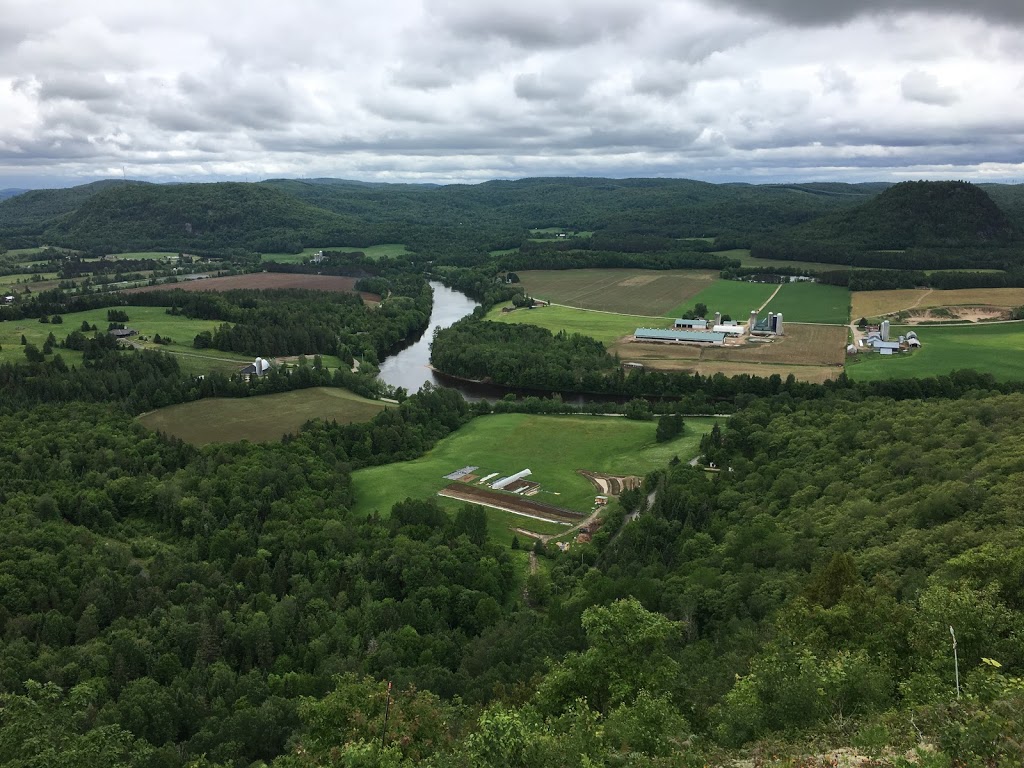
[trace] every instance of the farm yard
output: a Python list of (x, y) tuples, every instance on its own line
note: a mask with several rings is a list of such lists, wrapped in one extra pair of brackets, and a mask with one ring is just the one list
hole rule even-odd
[(728, 376), (747, 374), (762, 376), (780, 375), (784, 378), (791, 374), (801, 381), (819, 382), (834, 379), (842, 372), (848, 329), (844, 326), (822, 325), (803, 325), (786, 322), (785, 327), (786, 336), (767, 342), (748, 342), (740, 346), (696, 346), (676, 344), (642, 343), (621, 340), (610, 346), (608, 351), (624, 361), (641, 363), (649, 369), (671, 371), (691, 371), (706, 375), (722, 373)]
[(896, 313), (948, 307), (987, 307), (1010, 308), (1024, 305), (1024, 288), (989, 288), (987, 289), (967, 289), (949, 290), (917, 289), (856, 292), (852, 294), (852, 318), (857, 319), (862, 317), (875, 318)]
[(582, 269), (572, 270), (542, 270), (518, 272), (522, 287), (533, 297), (554, 303), (580, 308), (627, 314), (645, 314), (655, 316), (669, 316), (683, 302), (698, 294), (719, 277), (717, 272), (705, 270)]
[[(334, 292), (353, 292), (356, 278), (326, 275), (298, 274), (260, 272), (230, 276), (205, 278), (174, 283), (128, 289), (124, 293), (137, 293), (180, 289), (189, 292), (227, 291), (241, 289), (267, 290), (272, 289), (301, 289)], [(381, 298), (375, 294), (361, 292), (365, 302), (378, 302)]]
[[(667, 463), (674, 455), (685, 461), (698, 453), (700, 436), (711, 429), (713, 418), (686, 419), (686, 433), (672, 442), (655, 443), (655, 422), (630, 421), (620, 417), (554, 416), (510, 414), (476, 418), (419, 459), (394, 465), (361, 469), (352, 474), (356, 513), (368, 514), (376, 510), (385, 515), (394, 503), (406, 499), (431, 497), (453, 482), (445, 476), (468, 464), (479, 465), (473, 472), (478, 479), (494, 473), (503, 476), (528, 468), (534, 473), (528, 479), (539, 484), (540, 491), (528, 499), (582, 513), (590, 512), (597, 490), (591, 482), (576, 471), (581, 469), (610, 474), (643, 474)], [(512, 539), (510, 525), (546, 534), (564, 532), (567, 528), (561, 523), (546, 522), (488, 508), (492, 535), (506, 545)], [(441, 499), (443, 504), (456, 506), (463, 502)], [(480, 487), (476, 478), (467, 486)]]
[(852, 379), (865, 381), (940, 376), (959, 369), (971, 369), (992, 375), (999, 381), (1024, 379), (1024, 322), (1007, 322), (1001, 323), (935, 326), (893, 326), (891, 334), (898, 335), (914, 329), (922, 343), (922, 348), (885, 358), (874, 353), (862, 352), (847, 362), (846, 371)]
[(174, 436), (194, 445), (236, 442), (243, 440), (254, 442), (279, 441), (284, 434), (297, 432), (304, 423), (315, 418), (344, 423), (367, 421), (387, 406), (383, 403), (363, 398), (343, 389), (318, 387), (256, 397), (240, 398), (211, 398), (167, 407), (138, 416), (138, 421), (147, 428)]

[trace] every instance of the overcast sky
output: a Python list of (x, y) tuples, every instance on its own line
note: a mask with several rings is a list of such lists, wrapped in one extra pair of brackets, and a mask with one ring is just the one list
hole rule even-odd
[(157, 181), (329, 176), (369, 180), (451, 182), (544, 175), (659, 176), (752, 181), (953, 178), (1024, 182), (1024, 0), (487, 0), (0, 0), (0, 187), (60, 185), (119, 175)]

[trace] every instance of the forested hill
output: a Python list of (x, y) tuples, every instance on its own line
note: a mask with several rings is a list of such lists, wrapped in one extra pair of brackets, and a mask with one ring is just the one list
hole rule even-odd
[(26, 189), (16, 188), (7, 188), (3, 189), (0, 189), (0, 200), (1, 200), (16, 196), (28, 191), (30, 191)]
[(943, 248), (1005, 246), (1021, 239), (1021, 232), (983, 189), (967, 182), (949, 181), (916, 181), (896, 184), (875, 197), (851, 210), (830, 215), (780, 233), (780, 238), (823, 243), (830, 243), (869, 250), (903, 249), (923, 247), (939, 247)]
[(420, 252), (457, 243), (480, 250), (520, 246), (530, 228), (561, 227), (572, 230), (651, 234), (675, 238), (762, 233), (798, 224), (872, 198), (878, 185), (817, 184), (797, 185), (714, 184), (676, 179), (537, 178), (466, 185), (365, 184), (338, 180), (273, 180), (252, 184), (231, 183), (164, 185), (106, 182), (65, 190), (41, 190), (0, 202), (0, 239), (10, 243), (12, 237), (36, 237), (41, 242), (84, 248), (201, 250), (232, 246), (268, 251), (298, 251), (301, 245), (368, 245), (381, 242), (403, 242)]
[(112, 251), (157, 248), (176, 250), (219, 250), (238, 248), (260, 251), (299, 250), (304, 243), (312, 245), (321, 242), (345, 242), (356, 225), (351, 218), (314, 207), (281, 192), (258, 184), (219, 183), (203, 184), (120, 186), (106, 190), (86, 200), (77, 210), (48, 229), (47, 234), (55, 243), (84, 250), (99, 249)]
[(70, 188), (26, 191), (22, 194), (17, 194), (0, 202), (0, 232), (6, 235), (39, 235), (64, 217), (80, 208), (90, 198), (107, 190), (143, 184), (143, 182), (104, 180)]

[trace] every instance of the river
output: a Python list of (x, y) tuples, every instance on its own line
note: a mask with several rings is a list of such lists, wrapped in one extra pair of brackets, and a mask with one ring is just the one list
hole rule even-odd
[(448, 327), (471, 313), (479, 305), (467, 296), (436, 281), (431, 281), (430, 285), (433, 290), (433, 306), (427, 329), (420, 338), (399, 352), (385, 359), (380, 368), (379, 378), (392, 386), (405, 388), (410, 394), (417, 392), (425, 383), (458, 388), (469, 399), (478, 399), (485, 394), (473, 394), (471, 386), (457, 386), (452, 380), (433, 372), (429, 366), (430, 356), (430, 347), (435, 329)]
[[(416, 393), (425, 383), (456, 389), (469, 401), (487, 400), (493, 402), (510, 395), (550, 397), (556, 393), (540, 390), (525, 390), (486, 384), (478, 384), (450, 377), (430, 369), (430, 347), (435, 329), (448, 327), (469, 314), (479, 305), (469, 297), (436, 281), (429, 281), (434, 293), (433, 306), (427, 329), (418, 339), (397, 353), (385, 359), (380, 367), (379, 378), (390, 385), (403, 388), (410, 394)], [(578, 393), (557, 393), (566, 402), (581, 406), (589, 402), (625, 402), (628, 398), (611, 395), (582, 395)]]

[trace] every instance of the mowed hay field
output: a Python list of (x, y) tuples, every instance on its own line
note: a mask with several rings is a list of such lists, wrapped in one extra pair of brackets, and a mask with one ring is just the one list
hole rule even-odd
[(729, 315), (738, 322), (745, 322), (749, 316), (750, 311), (760, 308), (779, 287), (777, 284), (763, 284), (740, 281), (718, 279), (694, 297), (690, 302), (675, 307), (676, 316), (693, 307), (696, 302), (704, 303), (707, 307), (710, 316), (719, 311), (724, 315)]
[(668, 317), (655, 317), (609, 313), (597, 311), (558, 306), (544, 306), (531, 309), (520, 309), (505, 314), (497, 307), (491, 310), (486, 319), (497, 322), (508, 323), (524, 323), (546, 328), (554, 333), (561, 331), (571, 334), (577, 333), (589, 336), (609, 345), (626, 335), (632, 335), (638, 327), (668, 328), (672, 326), (672, 319)]
[(244, 398), (211, 398), (162, 408), (140, 416), (138, 420), (148, 428), (174, 436), (195, 445), (241, 441), (264, 442), (280, 440), (284, 434), (296, 433), (305, 422), (317, 418), (345, 423), (367, 421), (387, 406), (383, 403), (366, 399), (346, 390), (333, 388), (311, 388), (283, 393)]
[(747, 374), (765, 377), (777, 374), (784, 378), (791, 374), (799, 380), (819, 383), (836, 378), (843, 370), (847, 332), (846, 326), (786, 324), (786, 335), (771, 342), (748, 342), (740, 346), (711, 346), (701, 347), (679, 344), (642, 343), (621, 341), (609, 347), (609, 353), (617, 353), (624, 362), (638, 362), (653, 370), (696, 372), (705, 375), (720, 373), (729, 376)]
[(862, 317), (872, 318), (907, 310), (941, 307), (968, 306), (990, 306), (1010, 308), (1024, 305), (1024, 288), (992, 288), (988, 289), (968, 289), (946, 290), (919, 289), (881, 291), (861, 291), (852, 294), (852, 318), (857, 319)]
[(990, 374), (1000, 381), (1024, 380), (1024, 323), (1018, 322), (1007, 323), (937, 326), (908, 326), (894, 327), (893, 333), (898, 335), (914, 329), (922, 343), (922, 347), (911, 352), (887, 357), (863, 351), (847, 362), (846, 370), (851, 379), (868, 381), (875, 380), (940, 376), (959, 369), (969, 369)]
[[(159, 285), (135, 288), (124, 291), (124, 293), (137, 293), (173, 290), (183, 290), (189, 292), (212, 292), (242, 289), (301, 289), (331, 292), (354, 292), (356, 278), (326, 275), (275, 273), (271, 271), (230, 276), (206, 278)], [(380, 297), (375, 294), (362, 293), (364, 300), (379, 301)]]
[(783, 313), (784, 325), (794, 322), (803, 323), (824, 323), (842, 325), (849, 323), (851, 294), (845, 287), (806, 282), (784, 283), (778, 293), (771, 299), (764, 312)]
[(666, 316), (706, 288), (719, 277), (717, 272), (705, 270), (577, 269), (573, 270), (534, 270), (517, 272), (523, 288), (533, 297), (554, 303), (575, 307), (627, 314)]
[[(621, 417), (551, 416), (508, 414), (478, 417), (442, 441), (425, 455), (412, 461), (358, 470), (351, 475), (357, 513), (369, 514), (375, 510), (386, 516), (396, 502), (409, 498), (430, 498), (451, 482), (443, 476), (468, 465), (480, 467), (474, 473), (479, 480), (495, 471), (503, 477), (528, 468), (534, 473), (528, 479), (541, 484), (541, 492), (528, 498), (581, 512), (590, 511), (597, 489), (575, 471), (581, 469), (620, 475), (641, 475), (664, 465), (674, 456), (687, 460), (698, 454), (700, 437), (711, 429), (713, 418), (687, 418), (685, 433), (675, 440), (660, 444), (655, 441), (656, 422), (631, 421)], [(544, 533), (558, 532), (565, 527), (487, 508), (488, 517), (499, 522), (503, 541), (511, 541), (508, 524)], [(438, 498), (443, 505), (459, 507), (463, 502)]]

